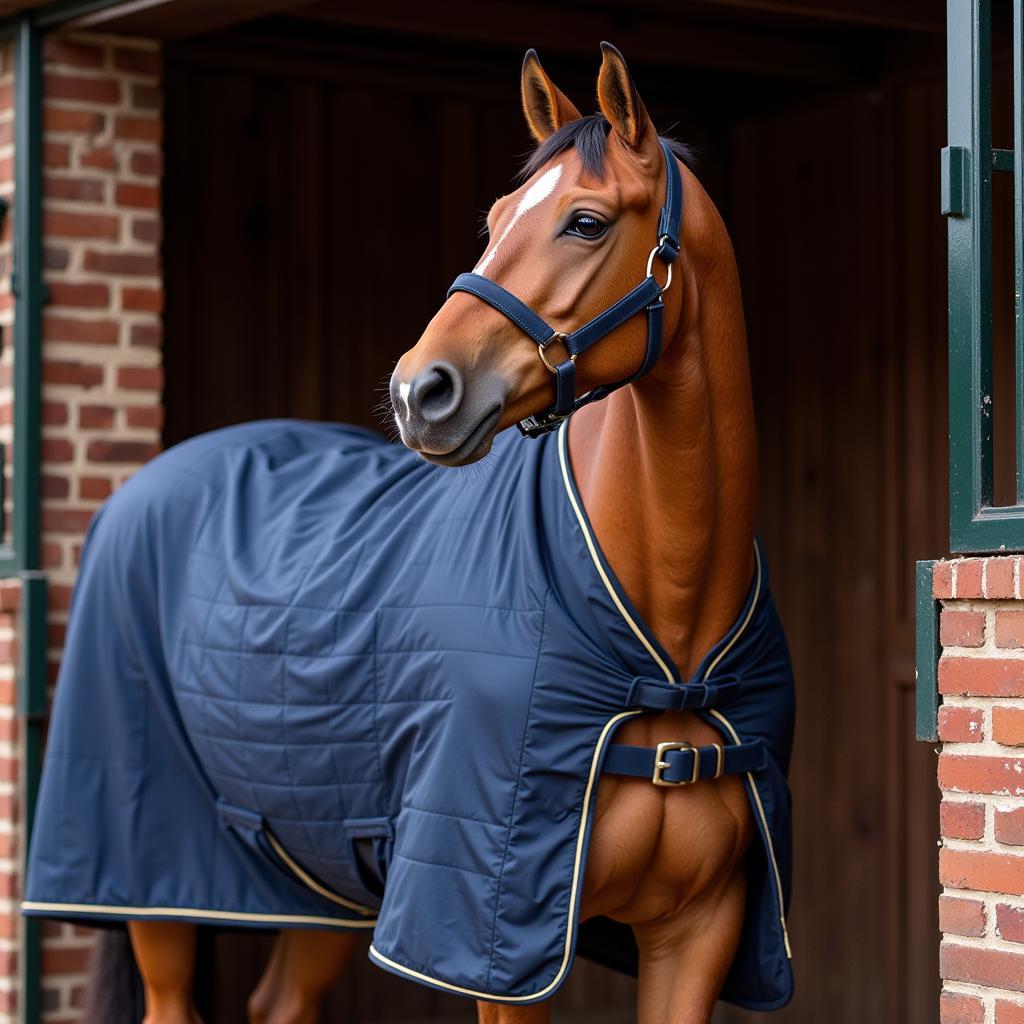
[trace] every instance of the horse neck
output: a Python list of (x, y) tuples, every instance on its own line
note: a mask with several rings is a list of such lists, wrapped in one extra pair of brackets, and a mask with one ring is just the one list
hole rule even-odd
[[(685, 677), (735, 622), (751, 583), (756, 495), (756, 450), (745, 331), (737, 272), (728, 237), (710, 201), (688, 175), (687, 198), (702, 198), (710, 209), (689, 216), (683, 251), (696, 252), (693, 242), (702, 240), (704, 254), (685, 260), (675, 307), (686, 310), (654, 373), (575, 415), (569, 436), (570, 453), (582, 499), (603, 552), (632, 602)], [(709, 249), (706, 230), (714, 230), (717, 244)]]

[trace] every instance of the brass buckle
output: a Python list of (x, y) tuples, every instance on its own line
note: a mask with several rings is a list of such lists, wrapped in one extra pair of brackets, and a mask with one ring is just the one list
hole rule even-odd
[(724, 769), (724, 765), (725, 755), (724, 746), (719, 744), (709, 744), (716, 752), (716, 770), (713, 779), (718, 779), (722, 777)]
[[(546, 350), (550, 345), (556, 342), (566, 343), (567, 335), (561, 332), (555, 332), (543, 343), (538, 345), (539, 354), (542, 362), (547, 369), (553, 374), (557, 374), (557, 365), (552, 364), (547, 357)], [(577, 356), (575, 354), (569, 354), (569, 359), (575, 364)]]
[[(674, 787), (690, 785), (698, 781), (700, 777), (700, 757), (698, 748), (687, 742), (664, 742), (657, 744), (654, 770), (651, 781), (656, 786)], [(664, 773), (672, 764), (664, 759), (666, 752), (675, 751), (681, 751), (690, 750), (694, 752), (694, 764), (692, 776), (689, 780), (672, 781), (664, 779)]]

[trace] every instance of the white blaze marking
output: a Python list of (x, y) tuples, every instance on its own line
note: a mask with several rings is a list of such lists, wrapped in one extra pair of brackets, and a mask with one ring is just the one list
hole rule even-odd
[(514, 215), (495, 243), (476, 267), (474, 272), (482, 275), (493, 260), (501, 244), (508, 236), (520, 218), (526, 213), (548, 198), (554, 190), (560, 178), (563, 166), (559, 164), (551, 168), (528, 189), (520, 201)]
[(410, 413), (409, 404), (408, 400), (411, 388), (410, 383), (402, 382), (399, 386), (399, 396), (404, 406), (404, 418), (408, 420)]

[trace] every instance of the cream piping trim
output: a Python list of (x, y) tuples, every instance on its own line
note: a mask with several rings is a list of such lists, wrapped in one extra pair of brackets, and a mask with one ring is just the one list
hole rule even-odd
[(568, 420), (565, 420), (559, 430), (558, 446), (560, 465), (564, 484), (571, 504), (580, 526), (593, 562), (601, 579), (620, 614), (665, 675), (668, 683), (676, 683), (675, 678), (671, 670), (628, 612), (606, 573), (586, 520), (576, 499), (569, 475), (566, 456), (566, 445)]
[[(787, 958), (792, 959), (792, 953), (784, 910), (781, 878), (776, 859), (772, 837), (768, 826), (765, 812), (755, 782), (753, 772), (748, 772), (746, 776), (750, 791), (754, 798), (763, 827), (763, 831), (767, 844), (775, 878), (779, 903), (779, 919), (782, 930)], [(741, 742), (739, 735), (725, 716), (716, 709), (709, 709), (711, 714), (725, 725), (733, 740), (737, 744)]]
[(754, 613), (761, 594), (762, 578), (762, 565), (760, 553), (756, 542), (754, 548), (756, 572), (755, 577), (754, 597), (742, 623), (730, 640), (715, 658), (704, 674), (703, 679), (707, 679), (725, 656), (729, 652), (746, 629)]
[(495, 1002), (514, 1003), (528, 1002), (542, 999), (558, 987), (569, 965), (572, 937), (571, 924), (575, 916), (579, 885), (579, 876), (590, 804), (594, 790), (594, 785), (601, 754), (604, 749), (606, 739), (617, 724), (625, 719), (639, 715), (642, 711), (628, 711), (617, 714), (606, 723), (597, 742), (592, 758), (588, 780), (584, 796), (576, 846), (574, 867), (567, 921), (563, 958), (555, 977), (545, 988), (535, 993), (521, 996), (501, 996), (469, 989), (437, 979), (396, 962), (383, 955), (371, 944), (369, 951), (371, 957), (392, 970), (426, 983), (464, 995)]
[[(568, 419), (559, 430), (559, 456), (563, 479), (571, 503), (580, 525), (593, 561), (605, 586), (623, 617), (634, 633), (665, 673), (669, 682), (674, 684), (675, 678), (637, 624), (623, 606), (602, 565), (585, 519), (575, 498), (568, 473), (565, 451)], [(787, 957), (793, 959), (783, 906), (781, 878), (776, 859), (773, 842), (762, 802), (754, 781), (753, 773), (747, 773), (747, 780), (761, 820), (776, 881), (779, 904), (779, 915)], [(763, 577), (763, 568), (759, 550), (755, 541), (754, 546), (756, 573), (754, 596), (746, 615), (731, 639), (719, 653), (704, 674), (706, 679), (743, 634), (751, 621), (760, 596)], [(741, 742), (740, 738), (724, 715), (713, 709), (709, 709), (711, 714), (722, 721), (737, 744)]]
[(122, 917), (197, 917), (212, 920), (241, 921), (274, 925), (309, 924), (343, 929), (375, 927), (376, 920), (360, 920), (344, 921), (333, 918), (299, 915), (275, 915), (222, 911), (200, 908), (156, 907), (143, 907), (23, 901), (20, 908), (25, 911), (45, 913), (65, 913), (103, 915)]
[(377, 912), (372, 909), (347, 900), (324, 887), (308, 874), (288, 853), (269, 829), (265, 828), (264, 833), (275, 853), (298, 878), (304, 884), (319, 895), (339, 905), (365, 915), (372, 915)]

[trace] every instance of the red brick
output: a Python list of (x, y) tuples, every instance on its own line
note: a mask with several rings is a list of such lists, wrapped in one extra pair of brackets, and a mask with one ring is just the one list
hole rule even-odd
[(80, 534), (85, 532), (93, 515), (93, 509), (67, 508), (55, 508), (44, 505), (41, 515), (43, 530), (58, 533)]
[(1024, 991), (1024, 955), (1013, 952), (976, 947), (967, 947), (952, 943), (942, 943), (940, 954), (941, 976), (947, 980), (971, 983), (1014, 991)]
[(107, 105), (114, 105), (121, 102), (121, 90), (119, 80), (108, 77), (99, 77), (48, 72), (44, 74), (43, 91), (46, 100), (68, 100)]
[(943, 647), (979, 647), (984, 644), (985, 632), (985, 616), (983, 612), (959, 610), (960, 609), (943, 608), (941, 612), (940, 625), (940, 642)]
[(82, 167), (111, 171), (117, 170), (118, 162), (115, 150), (111, 147), (103, 146), (93, 148), (81, 154), (78, 161)]
[(157, 117), (118, 115), (115, 120), (115, 137), (119, 139), (158, 143), (162, 141), (162, 119)]
[(117, 382), (119, 387), (127, 389), (161, 391), (163, 386), (163, 372), (161, 367), (128, 366), (122, 366), (117, 369)]
[(997, 999), (996, 1006), (995, 1024), (1024, 1024), (1024, 1005)]
[[(73, 343), (107, 345), (117, 345), (120, 325), (115, 320), (90, 320), (67, 317), (45, 316), (44, 321), (44, 340), (49, 341), (57, 341)], [(106, 288), (105, 284), (97, 287)]]
[(977, 803), (967, 803), (956, 801), (943, 800), (940, 806), (940, 834), (946, 838), (968, 840), (977, 840), (983, 837), (985, 829), (985, 805)]
[[(50, 298), (51, 304), (55, 306), (68, 306), (84, 308), (106, 308), (110, 302), (110, 291), (108, 285), (98, 282), (74, 282), (53, 280), (49, 282)], [(114, 339), (116, 342), (117, 324), (111, 324), (114, 328)], [(80, 340), (76, 338), (60, 340)]]
[(44, 247), (44, 265), (47, 270), (62, 270), (66, 269), (70, 261), (70, 252), (67, 248), (48, 245)]
[(70, 147), (67, 143), (44, 140), (43, 149), (43, 162), (45, 168), (65, 168), (70, 166)]
[(979, 598), (983, 597), (982, 584), (983, 559), (978, 559), (960, 560), (956, 566), (955, 596), (959, 598)]
[(117, 186), (116, 193), (116, 201), (119, 206), (147, 209), (158, 209), (160, 205), (160, 190), (157, 186), (133, 183), (122, 183)]
[(20, 586), (16, 584), (10, 585), (0, 586), (0, 611), (7, 612), (12, 612), (17, 610), (20, 605)]
[(72, 384), (90, 388), (103, 382), (103, 370), (102, 366), (74, 361), (54, 360), (45, 360), (43, 366), (43, 376), (44, 382), (54, 384)]
[(158, 313), (162, 312), (164, 295), (162, 289), (156, 288), (124, 287), (121, 294), (121, 305), (124, 310)]
[(993, 738), (999, 743), (1009, 746), (1024, 746), (1024, 709), (1009, 707), (998, 706), (993, 709)]
[(58, 476), (50, 474), (43, 474), (41, 480), (41, 493), (44, 498), (62, 499), (68, 497), (70, 490), (70, 485), (67, 477)]
[(1019, 648), (1024, 647), (1024, 611), (1010, 610), (999, 610), (996, 614), (996, 645), (1001, 648)]
[(998, 904), (996, 908), (996, 933), (1005, 940), (1018, 943), (1024, 942), (1024, 908), (1015, 907), (1005, 904)]
[(940, 692), (946, 694), (966, 694), (980, 696), (1024, 696), (1024, 660), (1015, 660), (996, 658), (977, 658), (944, 656), (939, 660), (938, 679)]
[(52, 175), (46, 175), (44, 182), (44, 194), (47, 198), (86, 202), (103, 202), (105, 198), (104, 182), (96, 179), (65, 177), (56, 177)]
[(68, 407), (66, 402), (60, 402), (49, 401), (42, 404), (42, 422), (46, 425), (62, 425), (68, 422)]
[(106, 252), (89, 249), (84, 252), (84, 269), (94, 272), (130, 276), (157, 276), (159, 272), (159, 263), (157, 257), (143, 253), (120, 251)]
[(994, 821), (995, 829), (995, 836), (998, 842), (1008, 845), (1024, 846), (1024, 808), (1007, 811), (996, 809)]
[(980, 900), (956, 898), (940, 894), (939, 901), (939, 923), (940, 931), (965, 936), (979, 937), (984, 935), (986, 926), (986, 917), (984, 904)]
[(66, 947), (50, 948), (44, 947), (42, 958), (44, 974), (53, 974), (84, 973), (88, 970), (91, 951), (88, 947)]
[(1004, 757), (942, 754), (939, 759), (938, 778), (940, 788), (953, 791), (1015, 796), (1024, 796), (1024, 754), (1017, 757)]
[(1015, 586), (1014, 581), (1016, 559), (1012, 557), (991, 558), (986, 561), (985, 578), (985, 593), (987, 598), (992, 600), (1013, 598)]
[(41, 444), (42, 456), (44, 462), (64, 463), (72, 461), (74, 456), (74, 451), (70, 441), (64, 438), (44, 438)]
[(162, 428), (164, 420), (164, 410), (162, 405), (148, 405), (146, 406), (130, 406), (125, 409), (126, 422), (129, 427), (146, 427), (158, 429)]
[(158, 151), (149, 149), (132, 152), (130, 166), (132, 173), (143, 176), (159, 177), (163, 171), (163, 163), (162, 154)]
[(1024, 895), (1024, 857), (979, 850), (955, 850), (945, 847), (940, 850), (940, 879), (944, 885), (955, 888), (1004, 893), (1012, 895)]
[(98, 405), (81, 405), (79, 409), (79, 426), (86, 429), (95, 428), (108, 428), (112, 426), (114, 421), (114, 409), (108, 406)]
[(49, 237), (78, 238), (90, 238), (116, 240), (119, 234), (119, 218), (111, 215), (49, 210), (44, 212), (44, 232)]
[(161, 223), (159, 219), (143, 218), (135, 217), (132, 221), (131, 231), (133, 239), (140, 242), (153, 243), (160, 243), (162, 236)]
[(60, 611), (65, 611), (69, 609), (71, 601), (72, 591), (72, 587), (65, 584), (50, 583), (48, 587), (48, 605), (50, 609)]
[(41, 546), (41, 555), (42, 563), (45, 568), (57, 568), (63, 566), (63, 549), (59, 544), (51, 543), (43, 543)]
[(939, 738), (945, 742), (980, 742), (983, 738), (983, 711), (978, 708), (947, 705), (939, 707), (938, 718), (938, 726)]
[(87, 457), (91, 462), (134, 463), (142, 463), (154, 457), (160, 450), (159, 444), (139, 441), (96, 440), (89, 442), (87, 449)]
[(160, 111), (162, 103), (162, 94), (159, 87), (145, 84), (133, 84), (131, 91), (131, 105), (136, 109), (142, 111)]
[(104, 50), (100, 47), (79, 43), (58, 36), (46, 35), (44, 39), (44, 53), (47, 63), (61, 64), (87, 68), (98, 68), (102, 66), (104, 58)]
[(114, 66), (118, 69), (129, 73), (153, 77), (159, 77), (162, 69), (162, 59), (159, 51), (154, 49), (119, 48), (114, 51), (113, 58)]
[(150, 324), (132, 324), (130, 334), (130, 342), (131, 346), (150, 347), (158, 347), (162, 344), (163, 332), (161, 323), (154, 323)]
[(112, 493), (113, 487), (112, 482), (108, 477), (82, 476), (79, 480), (79, 496), (86, 500), (104, 500)]
[(106, 124), (106, 119), (104, 115), (95, 111), (81, 110), (70, 110), (48, 106), (44, 109), (43, 118), (44, 130), (47, 134), (58, 133), (65, 133), (91, 135), (97, 135), (103, 132)]
[(47, 623), (47, 644), (49, 648), (63, 648), (65, 641), (67, 628), (65, 623), (59, 622), (51, 621)]

